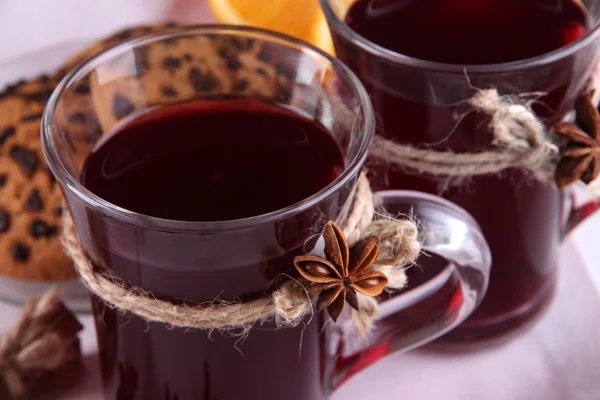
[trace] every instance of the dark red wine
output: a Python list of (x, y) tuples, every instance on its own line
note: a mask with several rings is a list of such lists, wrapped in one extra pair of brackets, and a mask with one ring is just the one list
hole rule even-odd
[(260, 215), (286, 207), (313, 195), (333, 181), (343, 169), (343, 158), (336, 143), (323, 127), (282, 108), (259, 102), (227, 100), (191, 103), (158, 109), (136, 119), (122, 128), (108, 135), (88, 158), (81, 174), (82, 181), (87, 188), (102, 198), (125, 209), (152, 216), (175, 220), (194, 221), (213, 221), (239, 219)]
[(585, 33), (586, 23), (585, 14), (578, 2), (571, 0), (546, 0), (534, 1), (512, 0), (420, 0), (416, 1), (380, 0), (358, 0), (347, 13), (347, 23), (356, 31), (366, 38), (383, 47), (408, 56), (424, 60), (456, 64), (487, 64), (502, 63), (530, 58), (555, 50), (580, 38)]
[[(318, 123), (286, 109), (258, 101), (226, 99), (189, 103), (155, 109), (134, 119), (102, 139), (85, 163), (81, 176), (85, 186), (105, 200), (126, 209), (158, 217), (187, 221), (214, 221), (255, 216), (287, 207), (316, 193), (334, 180), (345, 167), (342, 152), (326, 129)], [(222, 333), (169, 327), (161, 323), (149, 323), (132, 314), (118, 312), (93, 296), (101, 367), (106, 397), (112, 400), (222, 400), (247, 398), (271, 400), (325, 400), (319, 365), (322, 352), (319, 317), (311, 325), (278, 330), (273, 322), (261, 324), (244, 337), (239, 330)], [(174, 303), (257, 298), (276, 287), (278, 277), (293, 272), (292, 258), (304, 251), (303, 245), (326, 220), (335, 218), (349, 191), (350, 187), (340, 190), (300, 213), (281, 220), (267, 221), (247, 229), (202, 233), (184, 230), (170, 231), (130, 224), (89, 211), (80, 203), (74, 200), (72, 210), (77, 220), (87, 223), (82, 239), (97, 269), (109, 271), (127, 283), (147, 290)]]
[[(369, 164), (372, 186), (376, 189), (410, 189), (440, 194), (468, 210), (479, 222), (492, 249), (493, 263), (490, 285), (484, 301), (467, 323), (453, 333), (456, 340), (483, 339), (499, 335), (526, 322), (547, 304), (553, 292), (557, 253), (560, 240), (561, 196), (552, 186), (532, 181), (521, 170), (507, 170), (500, 176), (476, 176), (460, 185), (441, 189), (443, 181), (430, 176), (407, 173), (371, 158)], [(593, 54), (586, 50), (578, 54), (578, 62), (569, 59), (546, 66), (509, 73), (495, 73), (466, 75), (460, 72), (449, 74), (391, 63), (359, 47), (334, 30), (333, 34), (338, 56), (357, 74), (369, 92), (377, 115), (378, 134), (394, 141), (432, 149), (474, 152), (489, 149), (493, 140), (486, 116), (481, 113), (467, 113), (466, 101), (478, 88), (495, 87), (503, 94), (538, 91), (544, 93), (532, 107), (548, 125), (561, 118), (570, 107), (589, 70)], [(584, 35), (588, 24), (587, 15), (578, 2), (571, 0), (428, 0), (410, 1), (388, 0), (357, 0), (348, 11), (346, 21), (353, 30), (376, 44), (398, 53), (418, 59), (459, 65), (505, 63), (539, 56), (570, 44)]]

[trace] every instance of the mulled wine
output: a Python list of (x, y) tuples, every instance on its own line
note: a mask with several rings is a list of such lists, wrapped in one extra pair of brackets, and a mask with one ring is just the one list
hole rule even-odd
[(324, 127), (283, 108), (259, 101), (225, 99), (193, 102), (156, 109), (125, 123), (123, 127), (105, 135), (88, 158), (81, 174), (81, 180), (86, 187), (107, 201), (126, 209), (150, 216), (183, 221), (221, 221), (246, 218), (268, 213), (297, 203), (322, 189), (338, 177), (344, 166), (343, 156), (337, 144)]
[[(311, 196), (332, 182), (345, 167), (341, 149), (323, 126), (289, 110), (257, 100), (215, 99), (158, 108), (138, 116), (104, 137), (89, 156), (81, 172), (82, 183), (94, 193), (117, 206), (146, 215), (183, 221), (220, 221), (251, 217), (284, 208)], [(320, 384), (318, 323), (291, 329), (276, 330), (274, 323), (258, 327), (246, 338), (239, 332), (224, 333), (171, 329), (164, 324), (148, 323), (136, 316), (117, 312), (94, 297), (94, 307), (104, 382), (108, 397), (121, 400), (152, 399), (178, 400), (255, 398), (300, 400), (324, 398)], [(232, 236), (200, 240), (173, 233), (168, 240), (165, 264), (153, 257), (152, 232), (140, 229), (136, 232), (138, 255), (124, 255), (130, 233), (126, 224), (115, 224), (110, 232), (92, 231), (93, 236), (112, 235), (116, 244), (112, 251), (98, 251), (97, 268), (109, 270), (129, 284), (145, 288), (157, 296), (176, 302), (248, 299), (274, 288), (276, 276), (293, 270), (291, 261), (311, 234), (316, 210), (298, 215), (291, 223), (265, 224), (266, 230), (249, 241)], [(195, 266), (179, 260), (199, 260)], [(235, 253), (245, 254), (246, 260), (241, 262)], [(282, 249), (268, 247), (280, 245)]]
[[(509, 63), (541, 56), (564, 47), (584, 36), (589, 25), (588, 16), (580, 3), (572, 0), (545, 1), (497, 0), (424, 0), (420, 1), (358, 0), (346, 11), (345, 22), (354, 31), (371, 42), (399, 54), (432, 63), (422, 66), (410, 60), (390, 60), (370, 48), (357, 46), (343, 31), (331, 24), (338, 56), (358, 75), (370, 94), (377, 117), (377, 134), (397, 142), (440, 151), (451, 149), (456, 152), (476, 152), (491, 148), (492, 136), (486, 116), (470, 109), (467, 100), (478, 89), (494, 87), (502, 94), (539, 93), (533, 104), (534, 111), (548, 124), (558, 120), (568, 111), (591, 70), (592, 49), (585, 49), (570, 58), (543, 65), (520, 69), (516, 67), (504, 71), (502, 66), (470, 73), (469, 66)], [(457, 185), (446, 186), (443, 178), (407, 173), (372, 158), (369, 162), (373, 189), (410, 189), (439, 194), (463, 207), (478, 220), (491, 247), (493, 258), (492, 276), (485, 299), (472, 317), (454, 333), (456, 340), (482, 339), (495, 336), (521, 325), (546, 305), (554, 289), (557, 253), (561, 232), (561, 194), (551, 186), (534, 180), (521, 170), (511, 169), (499, 175), (475, 176)]]
[(556, 50), (577, 40), (585, 34), (587, 23), (587, 16), (580, 3), (573, 0), (426, 0), (409, 1), (387, 0), (357, 0), (347, 12), (346, 22), (355, 31), (370, 41), (394, 52), (418, 59), (453, 64), (465, 65), (505, 63), (534, 57)]

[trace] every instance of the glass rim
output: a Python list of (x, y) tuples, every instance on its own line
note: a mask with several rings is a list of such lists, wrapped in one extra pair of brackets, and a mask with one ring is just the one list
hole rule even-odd
[[(346, 185), (351, 178), (358, 176), (365, 161), (375, 133), (375, 120), (374, 111), (367, 92), (358, 78), (348, 67), (339, 60), (316, 47), (303, 41), (287, 35), (256, 27), (226, 25), (222, 24), (201, 24), (170, 28), (124, 41), (118, 44), (110, 46), (75, 67), (63, 77), (51, 95), (43, 112), (41, 128), (42, 149), (48, 165), (59, 184), (76, 194), (87, 206), (108, 216), (130, 223), (156, 229), (167, 229), (175, 231), (222, 231), (247, 228), (288, 218), (309, 209)], [(363, 116), (364, 126), (356, 154), (339, 176), (332, 182), (321, 190), (302, 200), (286, 207), (263, 214), (239, 219), (216, 221), (188, 221), (167, 219), (134, 212), (109, 202), (87, 189), (66, 167), (56, 149), (53, 138), (56, 134), (53, 122), (56, 108), (66, 89), (75, 86), (81, 78), (119, 54), (145, 44), (176, 37), (194, 36), (202, 34), (210, 34), (226, 36), (235, 36), (268, 41), (285, 48), (304, 53), (309, 56), (322, 58), (331, 67), (333, 72), (347, 84), (352, 94), (360, 103), (360, 111)]]
[(426, 60), (409, 56), (390, 50), (371, 41), (356, 32), (337, 16), (331, 5), (331, 0), (319, 0), (322, 9), (330, 26), (355, 45), (370, 53), (396, 64), (401, 64), (411, 67), (438, 72), (462, 74), (469, 73), (500, 73), (509, 72), (547, 65), (567, 57), (575, 53), (586, 46), (600, 35), (600, 23), (596, 23), (585, 35), (573, 42), (552, 51), (528, 58), (509, 62), (486, 64), (453, 64)]

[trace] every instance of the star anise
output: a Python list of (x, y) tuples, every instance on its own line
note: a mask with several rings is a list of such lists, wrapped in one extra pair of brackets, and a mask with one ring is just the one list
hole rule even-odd
[(307, 291), (319, 293), (318, 310), (320, 311), (326, 308), (332, 319), (336, 322), (343, 309), (346, 301), (353, 309), (359, 310), (357, 292), (370, 296), (378, 296), (389, 282), (384, 274), (373, 269), (372, 264), (377, 258), (379, 246), (379, 237), (373, 236), (360, 241), (350, 249), (341, 229), (334, 222), (329, 222), (325, 225), (323, 236), (325, 243), (325, 258), (312, 254), (297, 256), (294, 260), (294, 266), (303, 278), (310, 282)]
[(580, 94), (575, 104), (576, 118), (576, 124), (570, 123), (560, 123), (555, 128), (556, 132), (567, 139), (568, 143), (560, 148), (561, 158), (557, 167), (555, 177), (557, 185), (561, 190), (568, 185), (580, 179), (585, 183), (589, 183), (595, 179), (600, 172), (600, 114), (593, 102), (594, 91)]

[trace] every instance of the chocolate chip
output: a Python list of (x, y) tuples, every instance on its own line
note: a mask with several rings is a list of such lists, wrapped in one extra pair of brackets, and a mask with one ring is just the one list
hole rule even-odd
[(13, 126), (9, 126), (4, 128), (0, 128), (0, 146), (3, 146), (7, 139), (12, 136), (16, 133), (16, 130)]
[(20, 243), (15, 243), (11, 248), (11, 252), (12, 256), (16, 261), (21, 262), (25, 262), (29, 259), (30, 253), (30, 251), (28, 247), (24, 244)]
[(218, 82), (213, 76), (209, 74), (205, 74), (198, 68), (195, 67), (190, 69), (189, 75), (189, 79), (193, 87), (196, 92), (204, 92), (213, 90), (218, 87)]
[(245, 91), (247, 88), (249, 84), (248, 80), (242, 79), (234, 83), (233, 90), (236, 91)]
[(127, 98), (119, 93), (116, 93), (113, 99), (113, 113), (116, 118), (119, 119), (123, 118), (133, 112), (135, 108), (134, 104)]
[(87, 81), (82, 82), (82, 83), (75, 87), (74, 91), (78, 94), (88, 94), (90, 93), (90, 89), (89, 82)]
[(53, 188), (56, 183), (56, 179), (53, 173), (48, 169), (47, 171), (50, 184), (51, 188), (52, 186)]
[(174, 45), (178, 42), (178, 38), (177, 37), (173, 37), (171, 38), (167, 38), (162, 40), (162, 43), (164, 47), (170, 47)]
[(0, 210), (0, 232), (7, 232), (10, 228), (10, 223), (11, 221), (10, 214), (4, 210)]
[(5, 92), (8, 94), (12, 93), (18, 89), (20, 87), (26, 83), (26, 80), (22, 79), (6, 87)]
[(229, 70), (233, 71), (237, 71), (242, 65), (241, 63), (235, 55), (229, 52), (230, 51), (226, 48), (222, 48), (219, 50), (219, 54), (226, 63), (227, 66)]
[(81, 112), (76, 112), (74, 113), (69, 115), (67, 119), (68, 119), (69, 122), (74, 123), (86, 123), (87, 121), (87, 115)]
[(177, 27), (177, 23), (172, 21), (168, 22), (164, 25), (167, 28), (173, 28)]
[(0, 174), (0, 187), (2, 187), (6, 184), (7, 180), (7, 176), (6, 174), (2, 174), (1, 176)]
[(38, 78), (40, 82), (45, 84), (49, 82), (50, 79), (48, 75), (46, 74), (44, 74), (40, 75), (39, 78)]
[(185, 53), (183, 57), (186, 62), (190, 62), (194, 59), (193, 58), (189, 53)]
[(166, 97), (174, 97), (178, 96), (178, 94), (176, 90), (173, 87), (164, 85), (166, 86), (162, 86), (161, 89), (162, 94)]
[(267, 76), (267, 73), (263, 68), (259, 67), (255, 69), (255, 72), (260, 75), (265, 76)]
[(37, 189), (33, 189), (29, 195), (26, 202), (25, 207), (28, 210), (35, 211), (39, 211), (43, 210), (44, 206), (44, 204), (42, 200), (39, 192)]
[(32, 121), (41, 119), (41, 118), (43, 115), (43, 113), (34, 113), (36, 114), (32, 114), (24, 116), (23, 117), (23, 121)]
[(34, 101), (35, 101), (39, 103), (45, 103), (50, 97), (53, 92), (53, 89), (49, 89), (38, 92), (35, 92), (25, 93), (21, 96), (27, 100)]
[(117, 34), (116, 39), (123, 41), (128, 39), (132, 37), (134, 33), (135, 32), (131, 29), (128, 29), (124, 31)]
[(267, 51), (266, 47), (263, 46), (257, 56), (257, 59), (266, 63), (269, 63), (271, 60), (271, 54)]
[(295, 73), (290, 70), (290, 69), (283, 65), (276, 65), (275, 68), (278, 73), (289, 80), (290, 81), (295, 81), (296, 78)]
[(36, 219), (31, 222), (30, 227), (30, 233), (34, 238), (49, 237), (55, 236), (58, 231), (58, 227), (51, 225), (40, 219)]
[(39, 160), (37, 154), (33, 151), (29, 149), (19, 145), (13, 145), (9, 151), (9, 154), (14, 161), (20, 166), (24, 173), (30, 177), (34, 174), (37, 169), (39, 165)]
[(181, 67), (181, 62), (178, 58), (172, 57), (167, 57), (163, 59), (162, 63), (162, 67), (166, 69), (177, 69)]
[(227, 41), (233, 46), (238, 49), (241, 50), (247, 50), (251, 48), (253, 44), (254, 40), (252, 39), (244, 39), (233, 37), (229, 37)]
[(60, 207), (57, 207), (54, 211), (55, 215), (59, 217), (61, 217), (63, 214), (63, 208), (59, 206)]
[(15, 91), (16, 87), (14, 84), (10, 84), (12, 85), (8, 85), (4, 88), (0, 94), (0, 97), (4, 97), (11, 94)]

